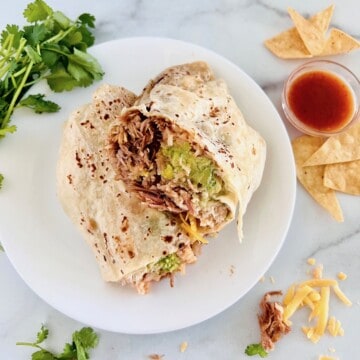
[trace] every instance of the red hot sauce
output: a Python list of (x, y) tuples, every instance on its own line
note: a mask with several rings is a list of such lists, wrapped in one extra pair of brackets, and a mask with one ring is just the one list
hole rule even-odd
[(344, 127), (352, 119), (355, 109), (355, 103), (353, 93), (349, 86), (341, 78), (334, 74), (326, 71), (310, 71), (301, 75), (294, 79), (289, 90), (288, 97), (288, 104), (295, 116), (305, 125), (310, 128), (321, 131), (334, 132)]

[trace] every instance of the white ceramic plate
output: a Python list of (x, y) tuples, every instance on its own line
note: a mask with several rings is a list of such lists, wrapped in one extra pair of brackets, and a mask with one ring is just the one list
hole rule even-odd
[(38, 85), (32, 92), (44, 92), (63, 107), (58, 114), (36, 115), (25, 109), (19, 109), (12, 120), (18, 127), (18, 131), (0, 142), (0, 170), (5, 176), (5, 182), (0, 194), (0, 239), (11, 262), (25, 282), (44, 300), (63, 313), (86, 324), (107, 330), (125, 333), (155, 333), (179, 329), (201, 322), (223, 311), (248, 292), (267, 270), (277, 254), (285, 238), (293, 212), (295, 193), (295, 171), (289, 140), (281, 119), (270, 101), (257, 84), (239, 68), (219, 55), (198, 46), (174, 40), (155, 38), (130, 38), (104, 43), (93, 47), (90, 52), (98, 59), (106, 73), (103, 81), (124, 86), (138, 94), (146, 82), (168, 66), (198, 60), (206, 60), (218, 76), (224, 78), (248, 122), (262, 134), (268, 145), (268, 155), (262, 183), (249, 205), (244, 221), (244, 239), (242, 245), (238, 241), (233, 223), (205, 248), (197, 264), (189, 266), (185, 276), (177, 275), (174, 288), (170, 288), (167, 280), (153, 286), (151, 293), (140, 297), (134, 290), (103, 282), (92, 253), (62, 210), (55, 194), (55, 167), (62, 125), (72, 110), (84, 103), (89, 102), (92, 93), (99, 83), (89, 88), (76, 90), (69, 93), (52, 94), (45, 84)]

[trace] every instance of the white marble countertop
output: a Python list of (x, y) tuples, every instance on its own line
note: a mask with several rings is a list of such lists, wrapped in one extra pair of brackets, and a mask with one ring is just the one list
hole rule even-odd
[[(349, 309), (335, 299), (332, 303), (332, 313), (342, 321), (346, 336), (334, 338), (325, 335), (316, 346), (304, 337), (298, 324), (289, 335), (277, 344), (276, 349), (269, 357), (275, 359), (317, 359), (319, 354), (331, 354), (329, 348), (336, 350), (333, 355), (342, 360), (353, 360), (359, 358), (360, 322), (360, 199), (343, 195), (339, 197), (344, 212), (345, 222), (338, 224), (314, 202), (299, 185), (293, 220), (284, 245), (265, 277), (265, 281), (258, 284), (245, 296), (234, 305), (215, 317), (195, 326), (170, 333), (153, 335), (124, 335), (99, 330), (100, 344), (90, 355), (93, 360), (146, 359), (152, 353), (165, 354), (164, 359), (247, 359), (244, 350), (247, 344), (258, 341), (259, 331), (256, 316), (260, 297), (268, 290), (286, 289), (294, 281), (304, 279), (309, 268), (306, 261), (310, 256), (323, 264), (326, 275), (334, 277), (340, 270), (348, 274), (348, 279), (340, 284), (354, 304)], [(85, 11), (96, 15), (96, 42), (100, 43), (113, 39), (134, 36), (159, 36), (179, 39), (195, 43), (213, 50), (226, 57), (244, 70), (263, 88), (280, 112), (280, 95), (284, 78), (302, 61), (282, 61), (267, 51), (262, 44), (263, 40), (292, 25), (286, 12), (287, 6), (292, 6), (304, 14), (314, 13), (328, 6), (329, 2), (321, 0), (315, 2), (250, 0), (177, 1), (157, 0), (153, 1), (133, 0), (72, 1), (60, 2), (49, 0), (49, 5), (64, 12), (70, 17), (74, 17)], [(0, 252), (0, 360), (30, 359), (31, 349), (17, 346), (16, 341), (33, 339), (41, 324), (46, 323), (51, 333), (47, 343), (51, 349), (60, 350), (65, 342), (70, 340), (71, 333), (84, 325), (61, 314), (42, 301), (19, 277), (8, 260), (5, 253)], [(360, 39), (360, 24), (357, 16), (360, 12), (360, 4), (357, 0), (333, 1), (336, 6), (332, 24)], [(19, 0), (1, 4), (0, 21), (1, 30), (9, 23), (23, 24), (22, 11), (26, 6), (28, 0)], [(339, 56), (332, 58), (348, 66), (360, 77), (360, 50), (346, 56)], [(179, 346), (184, 340), (189, 343), (186, 352), (180, 353)], [(289, 136), (293, 137), (297, 133), (288, 125)]]

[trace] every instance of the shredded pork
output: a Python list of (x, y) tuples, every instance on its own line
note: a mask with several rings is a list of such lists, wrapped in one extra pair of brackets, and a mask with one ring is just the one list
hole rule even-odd
[(281, 336), (287, 334), (291, 330), (289, 326), (283, 321), (283, 306), (279, 303), (270, 301), (271, 296), (275, 296), (282, 295), (282, 291), (273, 291), (265, 294), (260, 304), (261, 314), (258, 315), (258, 319), (261, 333), (261, 343), (263, 347), (266, 351), (273, 350), (274, 348), (274, 343), (279, 340)]
[(111, 138), (111, 150), (119, 178), (123, 180), (129, 190), (135, 192), (141, 201), (160, 211), (169, 211), (176, 214), (183, 213), (189, 213), (197, 219), (201, 228), (213, 228), (224, 222), (229, 213), (228, 206), (219, 201), (215, 200), (208, 201), (206, 208), (201, 205), (203, 193), (202, 189), (197, 188), (189, 181), (185, 181), (176, 177), (172, 179), (164, 179), (159, 173), (159, 168), (164, 167), (164, 159), (157, 155), (161, 145), (172, 146), (175, 140), (190, 143), (194, 153), (204, 155), (204, 150), (196, 144), (192, 143), (189, 134), (172, 123), (159, 116), (146, 117), (138, 111), (134, 111), (124, 119), (120, 117), (120, 124), (114, 128)]

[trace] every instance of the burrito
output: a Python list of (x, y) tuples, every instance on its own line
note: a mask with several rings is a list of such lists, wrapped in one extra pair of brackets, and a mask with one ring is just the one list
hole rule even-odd
[(142, 93), (130, 107), (124, 107), (114, 126), (110, 130), (109, 156), (118, 179), (123, 181), (127, 190), (150, 208), (174, 216), (193, 241), (206, 242), (206, 235), (215, 234), (235, 218), (238, 209), (237, 224), (239, 239), (243, 237), (242, 220), (251, 197), (259, 185), (262, 177), (266, 156), (266, 144), (260, 134), (248, 125), (223, 80), (215, 78), (214, 74), (206, 62), (196, 62), (172, 67), (165, 70), (147, 84)]
[(66, 122), (63, 131), (57, 166), (57, 194), (66, 213), (77, 227), (91, 248), (95, 256), (104, 280), (134, 286), (140, 294), (147, 293), (152, 282), (168, 277), (172, 285), (175, 272), (184, 272), (186, 264), (195, 263), (200, 244), (193, 242), (170, 212), (161, 212), (140, 202), (136, 194), (128, 191), (121, 180), (116, 180), (116, 174), (108, 155), (108, 139), (110, 130), (122, 110), (133, 105), (137, 96), (123, 88), (104, 84), (96, 91), (90, 104), (85, 105), (74, 111)]

